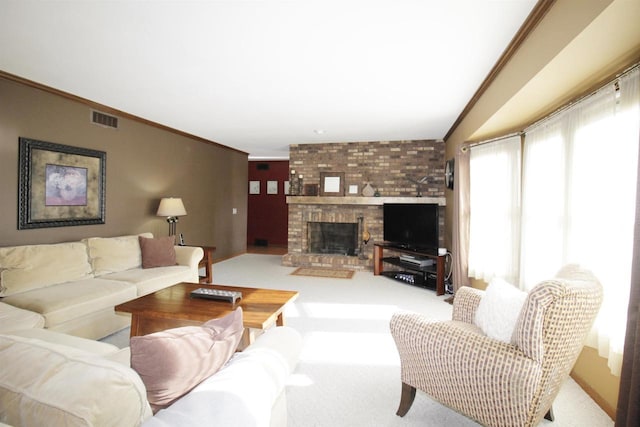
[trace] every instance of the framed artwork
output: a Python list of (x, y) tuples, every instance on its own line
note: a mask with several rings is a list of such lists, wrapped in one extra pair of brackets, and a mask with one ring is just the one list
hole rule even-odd
[(267, 181), (267, 194), (278, 194), (278, 181)]
[(249, 194), (260, 194), (260, 181), (249, 181)]
[(19, 137), (19, 146), (18, 229), (25, 229), (100, 224), (105, 224), (105, 200), (106, 152)]
[(318, 184), (304, 184), (304, 190), (303, 195), (308, 196), (317, 196), (318, 194)]
[(344, 172), (320, 172), (320, 196), (344, 196)]

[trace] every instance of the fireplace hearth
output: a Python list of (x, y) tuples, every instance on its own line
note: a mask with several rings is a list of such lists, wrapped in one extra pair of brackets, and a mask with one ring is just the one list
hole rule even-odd
[(356, 256), (358, 247), (358, 223), (320, 222), (307, 222), (308, 244), (308, 252), (318, 254), (331, 254), (351, 256)]

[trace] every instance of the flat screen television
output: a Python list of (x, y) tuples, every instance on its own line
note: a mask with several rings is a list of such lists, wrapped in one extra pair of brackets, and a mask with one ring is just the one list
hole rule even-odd
[(432, 250), (436, 252), (439, 245), (439, 223), (438, 216), (439, 208), (437, 204), (415, 204), (385, 203), (383, 206), (383, 237), (386, 242), (401, 247), (414, 250), (424, 250), (428, 251)]

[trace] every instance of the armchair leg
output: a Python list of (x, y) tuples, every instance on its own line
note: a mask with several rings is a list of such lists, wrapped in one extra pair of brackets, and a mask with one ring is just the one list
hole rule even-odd
[(412, 405), (416, 394), (416, 388), (409, 385), (403, 382), (402, 385), (401, 399), (398, 410), (397, 409), (396, 415), (403, 417), (408, 411)]
[(553, 413), (553, 409), (551, 406), (546, 414), (545, 413), (544, 419), (546, 419), (552, 422), (555, 420), (555, 417)]

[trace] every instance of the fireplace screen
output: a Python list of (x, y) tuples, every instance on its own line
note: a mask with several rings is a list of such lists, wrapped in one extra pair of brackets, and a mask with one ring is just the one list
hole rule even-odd
[(336, 254), (353, 256), (357, 255), (358, 241), (358, 223), (352, 223), (314, 222), (307, 222), (309, 253), (328, 254)]

